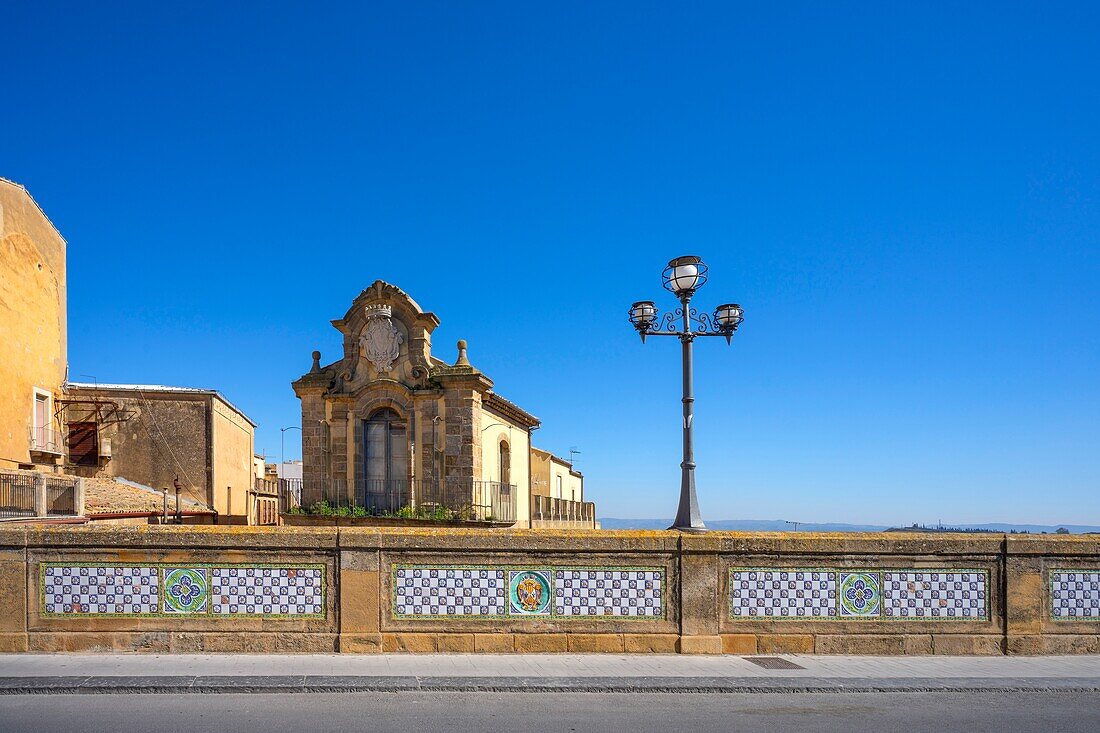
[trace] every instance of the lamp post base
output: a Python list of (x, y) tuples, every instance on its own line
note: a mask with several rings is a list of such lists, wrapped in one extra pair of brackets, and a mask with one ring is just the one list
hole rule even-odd
[(693, 527), (691, 526), (685, 526), (683, 527), (674, 525), (669, 527), (667, 531), (679, 531), (681, 532), (699, 534), (711, 531), (710, 529), (704, 526)]

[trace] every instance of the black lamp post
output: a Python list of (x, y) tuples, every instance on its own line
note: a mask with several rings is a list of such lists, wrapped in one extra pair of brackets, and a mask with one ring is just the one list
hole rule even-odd
[(724, 336), (728, 344), (743, 319), (743, 310), (740, 305), (731, 303), (718, 306), (713, 313), (701, 313), (689, 305), (692, 296), (707, 280), (708, 267), (697, 256), (683, 256), (671, 260), (663, 273), (663, 286), (680, 300), (681, 307), (661, 316), (652, 301), (636, 301), (629, 310), (629, 319), (645, 343), (647, 336), (677, 336), (682, 344), (683, 366), (683, 459), (681, 463), (682, 475), (679, 504), (676, 518), (671, 529), (697, 531), (706, 529), (699, 510), (695, 484), (695, 466), (693, 450), (693, 358), (692, 345), (695, 338), (702, 336)]

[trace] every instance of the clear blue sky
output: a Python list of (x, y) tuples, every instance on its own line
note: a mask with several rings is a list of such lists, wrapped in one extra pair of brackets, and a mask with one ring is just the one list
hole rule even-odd
[[(469, 339), (471, 360), (495, 379), (499, 391), (544, 419), (536, 444), (560, 453), (578, 445), (590, 493), (604, 516), (672, 516), (679, 479), (679, 352), (671, 339), (641, 345), (624, 318), (631, 301), (648, 297), (669, 308), (658, 275), (670, 256), (699, 253), (712, 267), (698, 304), (740, 301), (747, 317), (731, 349), (716, 339), (697, 348), (698, 484), (705, 517), (889, 523), (1007, 521), (1100, 524), (1100, 19), (1094, 3), (956, 4), (911, 8), (674, 4), (395, 3), (322, 10), (284, 3), (172, 8), (139, 4), (22, 2), (5, 5), (5, 73), (0, 174), (25, 184), (69, 240), (69, 354), (72, 378), (217, 387), (258, 422), (257, 447), (278, 458), (279, 428), (301, 420), (289, 382), (308, 369), (312, 348), (336, 359), (341, 340), (329, 324), (376, 277), (395, 282), (443, 320), (435, 335), (436, 355), (450, 360), (458, 337)], [(286, 457), (299, 456), (297, 432), (290, 432)]]

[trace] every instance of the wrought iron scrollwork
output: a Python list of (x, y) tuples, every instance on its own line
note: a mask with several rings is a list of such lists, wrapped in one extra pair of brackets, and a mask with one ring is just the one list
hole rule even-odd
[(691, 318), (698, 326), (694, 331), (695, 335), (724, 335), (725, 331), (721, 327), (716, 320), (712, 313), (705, 312), (699, 313), (693, 307), (690, 312)]
[[(686, 335), (693, 336), (724, 336), (733, 331), (728, 329), (723, 329), (713, 314), (706, 312), (701, 312), (695, 308), (689, 308), (688, 313), (688, 320), (689, 330)], [(681, 307), (659, 315), (645, 330), (645, 335), (685, 335), (681, 325), (685, 310)]]
[(677, 322), (682, 318), (683, 312), (683, 308), (678, 308), (674, 310), (660, 315), (648, 330), (649, 334), (675, 334), (680, 332), (676, 326)]

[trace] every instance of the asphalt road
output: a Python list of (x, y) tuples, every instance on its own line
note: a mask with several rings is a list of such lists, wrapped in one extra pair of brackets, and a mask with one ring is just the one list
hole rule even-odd
[(653, 731), (724, 731), (825, 733), (856, 730), (944, 733), (950, 731), (1012, 733), (1100, 730), (1100, 693), (1078, 692), (1039, 693), (881, 693), (653, 694), (436, 692), (379, 693), (120, 695), (109, 694), (31, 695), (0, 696), (0, 730), (5, 733), (136, 732), (236, 733), (398, 731), (403, 733), (441, 731), (597, 731), (601, 733)]

